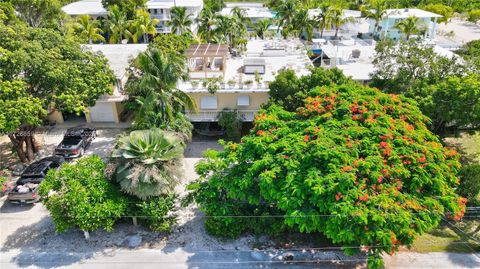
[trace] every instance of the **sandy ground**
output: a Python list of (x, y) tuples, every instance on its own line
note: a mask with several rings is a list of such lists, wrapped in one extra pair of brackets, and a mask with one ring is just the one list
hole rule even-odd
[(480, 39), (480, 25), (476, 25), (472, 23), (455, 18), (447, 24), (442, 23), (438, 25), (438, 32), (440, 37), (445, 33), (453, 32), (454, 34), (452, 40), (456, 42), (462, 43), (466, 43), (470, 41)]

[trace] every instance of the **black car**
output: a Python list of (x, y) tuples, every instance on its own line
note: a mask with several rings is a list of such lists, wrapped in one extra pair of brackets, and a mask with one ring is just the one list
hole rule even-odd
[(65, 161), (63, 157), (59, 156), (51, 156), (32, 163), (26, 168), (20, 177), (16, 182), (15, 186), (8, 194), (7, 198), (10, 202), (15, 203), (33, 203), (37, 202), (40, 198), (37, 193), (40, 184), (43, 180), (50, 169), (58, 169)]
[(55, 151), (55, 155), (59, 155), (68, 158), (74, 158), (83, 156), (86, 149), (96, 137), (96, 132), (95, 128), (91, 127), (75, 127), (67, 129), (67, 130), (61, 143), (56, 147)]

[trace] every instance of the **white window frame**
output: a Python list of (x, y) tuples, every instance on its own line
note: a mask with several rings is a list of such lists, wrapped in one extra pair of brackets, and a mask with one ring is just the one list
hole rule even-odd
[(205, 96), (201, 96), (200, 105), (200, 109), (217, 109), (218, 107), (218, 100), (217, 96), (213, 95), (207, 95)]
[(241, 94), (241, 96), (237, 96), (237, 106), (238, 106), (241, 107), (239, 106), (245, 107), (250, 106), (250, 96), (246, 95), (242, 96)]

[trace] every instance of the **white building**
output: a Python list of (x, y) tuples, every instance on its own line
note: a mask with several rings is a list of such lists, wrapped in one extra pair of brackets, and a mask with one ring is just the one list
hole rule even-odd
[[(394, 26), (400, 21), (404, 20), (410, 17), (415, 17), (419, 19), (419, 27), (423, 29), (423, 37), (427, 39), (435, 39), (436, 35), (437, 21), (442, 16), (434, 13), (415, 8), (407, 8), (403, 9), (388, 9), (382, 21), (380, 22), (378, 31), (376, 35), (396, 40), (399, 40), (402, 36), (401, 32)], [(369, 20), (369, 33), (373, 34), (375, 29), (375, 20)]]
[[(254, 24), (261, 20), (268, 19), (272, 19), (275, 17), (274, 12), (265, 7), (264, 7), (262, 3), (244, 3), (241, 2), (237, 3), (226, 3), (226, 7), (220, 11), (220, 15), (225, 16), (232, 16), (232, 10), (236, 7), (243, 9), (245, 13), (245, 17), (249, 19)], [(247, 22), (247, 30), (251, 30), (250, 26)], [(276, 26), (272, 26), (272, 29), (276, 29)]]
[(62, 8), (63, 12), (72, 17), (83, 15), (90, 15), (92, 18), (107, 17), (107, 10), (103, 6), (100, 0), (81, 0), (79, 1), (73, 2), (63, 7)]
[(171, 20), (171, 9), (174, 7), (185, 7), (187, 14), (191, 15), (191, 19), (194, 21), (191, 27), (192, 32), (196, 33), (198, 26), (195, 20), (199, 15), (203, 7), (203, 0), (151, 0), (146, 3), (147, 9), (151, 17), (160, 20), (156, 27), (158, 33), (170, 33), (171, 31), (170, 27), (167, 26), (167, 22)]
[[(360, 22), (361, 15), (361, 11), (351, 10), (343, 10), (343, 18), (351, 18), (352, 21), (342, 26), (339, 30), (339, 34), (350, 33), (347, 35), (354, 34), (359, 32), (358, 26)], [(322, 11), (321, 9), (309, 9), (308, 14), (310, 19), (317, 19), (321, 15)], [(325, 37), (329, 37), (333, 36), (335, 32), (335, 28), (333, 27), (330, 29), (324, 29), (322, 38)], [(314, 38), (319, 38), (321, 34), (321, 29), (314, 29), (313, 34)]]
[[(187, 111), (187, 115), (192, 122), (216, 122), (219, 114), (223, 109), (236, 110), (245, 122), (251, 122), (262, 104), (267, 102), (269, 97), (269, 83), (275, 80), (276, 75), (283, 69), (293, 69), (298, 76), (310, 74), (309, 67), (313, 66), (302, 43), (297, 39), (291, 40), (271, 39), (269, 40), (250, 40), (247, 44), (247, 53), (240, 57), (235, 57), (229, 54), (227, 45), (209, 44), (192, 45), (185, 53), (188, 63), (190, 80), (178, 83), (178, 88), (190, 95), (197, 105), (198, 113)], [(218, 78), (216, 93), (212, 94), (208, 90), (208, 86), (203, 84), (213, 78)]]
[(120, 114), (123, 110), (122, 102), (128, 97), (124, 94), (124, 86), (128, 79), (127, 68), (128, 70), (130, 60), (136, 58), (139, 54), (147, 49), (148, 44), (102, 44), (100, 45), (83, 45), (86, 47), (96, 52), (101, 52), (107, 59), (110, 67), (113, 71), (116, 77), (117, 82), (113, 89), (113, 93), (110, 95), (106, 94), (97, 100), (95, 106), (88, 108), (88, 113), (86, 113), (86, 118), (87, 122), (120, 122)]

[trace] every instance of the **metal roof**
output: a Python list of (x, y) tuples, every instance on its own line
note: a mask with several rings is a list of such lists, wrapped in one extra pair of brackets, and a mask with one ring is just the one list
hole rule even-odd
[(69, 4), (61, 8), (67, 14), (71, 16), (82, 15), (103, 16), (107, 15), (107, 11), (103, 6), (101, 2), (101, 0), (80, 0), (82, 1), (77, 1)]
[(192, 45), (185, 51), (185, 55), (189, 58), (198, 57), (222, 57), (228, 55), (229, 53), (227, 45), (223, 44), (195, 44), (193, 45)]

